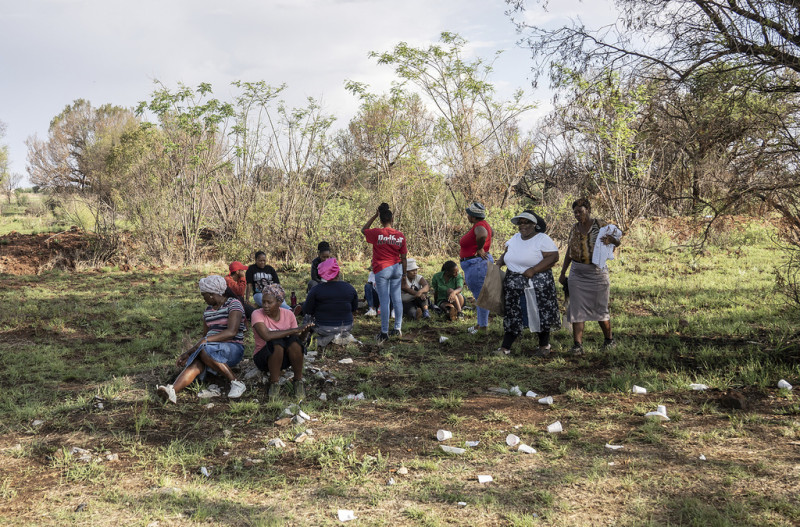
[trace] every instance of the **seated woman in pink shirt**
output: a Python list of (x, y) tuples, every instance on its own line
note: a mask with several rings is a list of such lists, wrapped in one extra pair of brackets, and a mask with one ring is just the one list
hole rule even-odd
[(269, 373), (270, 385), (268, 395), (271, 400), (278, 397), (280, 390), (279, 380), (281, 371), (291, 365), (294, 375), (293, 384), (296, 398), (304, 399), (306, 394), (303, 379), (303, 368), (305, 349), (303, 343), (313, 323), (299, 328), (294, 312), (281, 306), (285, 298), (285, 292), (279, 284), (271, 284), (262, 289), (262, 308), (252, 313), (251, 323), (254, 331), (255, 351), (253, 361), (260, 370)]

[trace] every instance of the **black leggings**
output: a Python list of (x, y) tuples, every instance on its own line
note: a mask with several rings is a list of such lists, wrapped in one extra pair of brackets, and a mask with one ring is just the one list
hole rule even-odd
[[(505, 332), (503, 338), (502, 347), (505, 349), (510, 349), (513, 344), (518, 336), (512, 333)], [(550, 331), (544, 331), (537, 333), (540, 347), (547, 347), (550, 343)]]

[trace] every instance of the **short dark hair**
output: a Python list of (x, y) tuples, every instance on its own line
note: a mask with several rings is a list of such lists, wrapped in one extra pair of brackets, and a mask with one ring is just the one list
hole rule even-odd
[(457, 265), (454, 261), (450, 260), (447, 260), (442, 266), (441, 270), (446, 273), (452, 271), (455, 267), (456, 269)]
[(589, 200), (585, 198), (579, 198), (573, 202), (572, 207), (573, 210), (579, 207), (583, 207), (587, 209), (587, 211), (591, 211), (591, 206)]
[(330, 244), (326, 241), (322, 241), (318, 244), (317, 249), (318, 252), (328, 251), (332, 250)]
[(260, 250), (255, 253), (255, 259), (258, 259), (258, 257), (264, 255), (262, 256), (266, 257), (266, 253), (264, 251), (260, 251)]

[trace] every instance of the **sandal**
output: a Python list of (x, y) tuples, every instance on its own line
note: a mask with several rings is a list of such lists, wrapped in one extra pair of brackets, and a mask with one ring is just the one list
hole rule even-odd
[(568, 351), (568, 353), (574, 356), (581, 356), (585, 354), (585, 352), (582, 346), (583, 345), (579, 343), (575, 343)]

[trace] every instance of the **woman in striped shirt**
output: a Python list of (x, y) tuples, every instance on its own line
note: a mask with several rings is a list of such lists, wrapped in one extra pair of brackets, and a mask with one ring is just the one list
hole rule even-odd
[(176, 394), (197, 378), (203, 379), (208, 372), (226, 377), (232, 382), (228, 398), (238, 398), (245, 392), (245, 384), (237, 380), (230, 368), (241, 361), (243, 354), (243, 335), (245, 330), (244, 309), (239, 300), (224, 296), (227, 285), (225, 279), (217, 274), (199, 280), (200, 291), (207, 306), (203, 314), (204, 337), (188, 350), (181, 354), (177, 360), (177, 365), (184, 368), (172, 385), (157, 386), (157, 394), (166, 401), (176, 403)]

